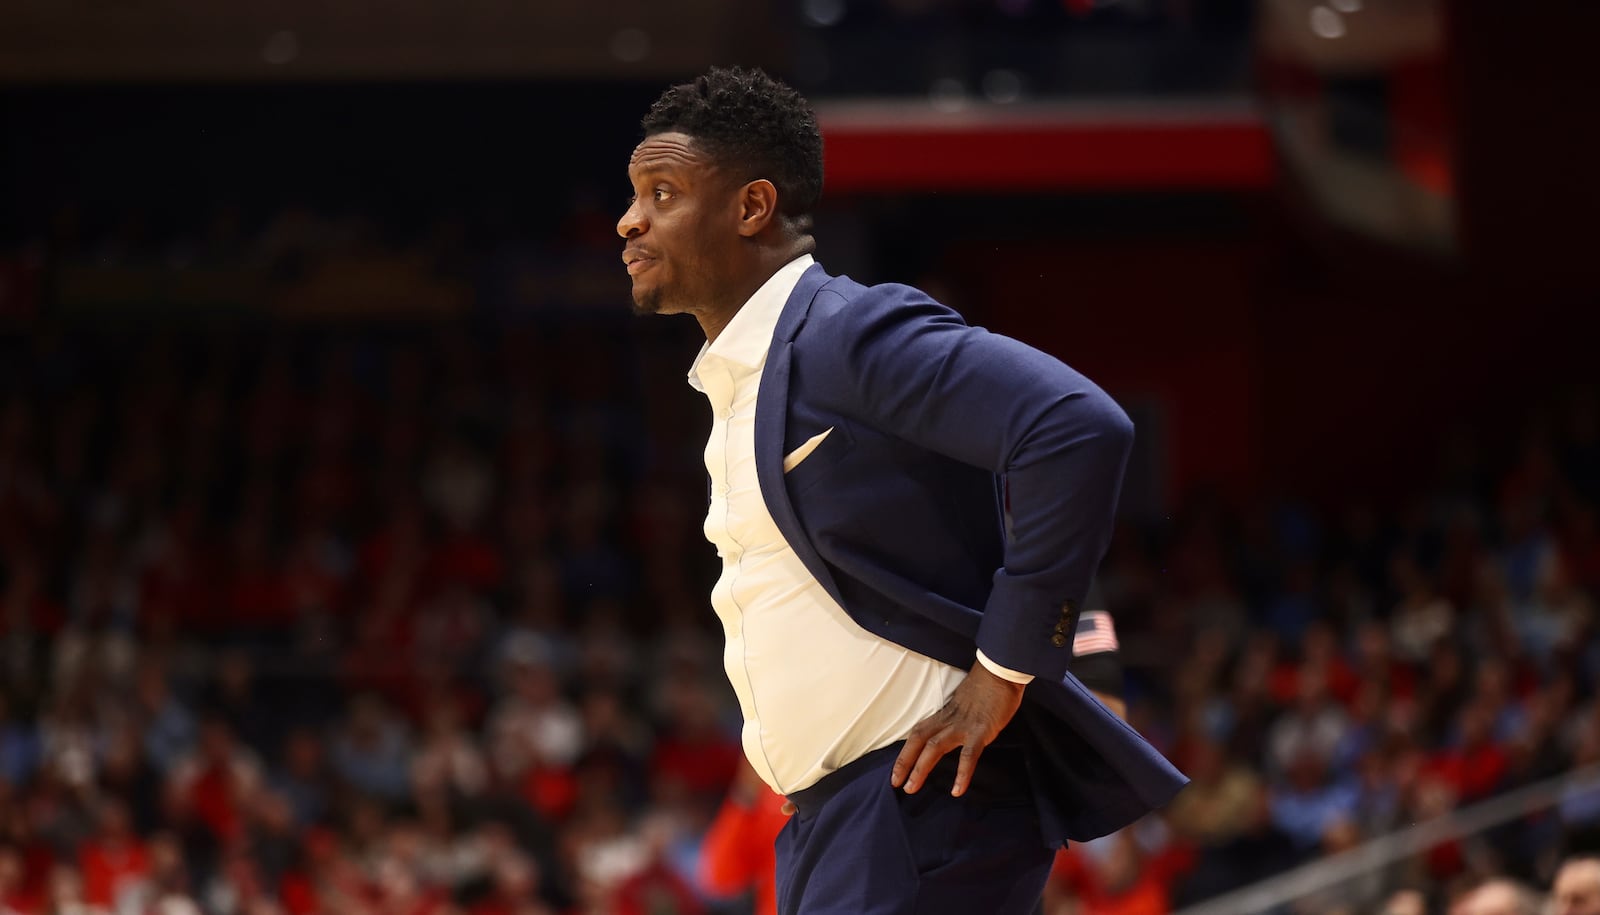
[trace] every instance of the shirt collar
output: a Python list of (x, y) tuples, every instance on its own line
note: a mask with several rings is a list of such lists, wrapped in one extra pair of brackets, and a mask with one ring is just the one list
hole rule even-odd
[(808, 253), (791, 261), (774, 273), (740, 308), (715, 340), (703, 345), (688, 373), (688, 383), (698, 391), (705, 391), (698, 376), (702, 363), (709, 358), (718, 359), (746, 372), (759, 370), (763, 365), (783, 309), (805, 271), (814, 264), (814, 258)]

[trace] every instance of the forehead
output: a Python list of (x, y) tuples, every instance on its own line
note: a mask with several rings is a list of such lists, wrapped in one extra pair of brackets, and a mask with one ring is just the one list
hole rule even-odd
[(711, 169), (712, 163), (700, 150), (692, 137), (680, 132), (666, 132), (646, 137), (634, 150), (630, 158), (628, 169), (630, 175), (663, 171), (706, 171)]
[(1555, 882), (1558, 887), (1570, 891), (1584, 890), (1600, 888), (1600, 861), (1590, 860), (1579, 860), (1568, 863), (1558, 871)]

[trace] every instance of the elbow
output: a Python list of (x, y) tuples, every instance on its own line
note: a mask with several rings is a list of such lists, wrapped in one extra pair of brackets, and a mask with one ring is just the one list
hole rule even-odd
[(1125, 462), (1131, 452), (1135, 437), (1135, 426), (1125, 411), (1107, 395), (1101, 392), (1094, 420), (1094, 438), (1098, 441), (1099, 447), (1109, 455), (1116, 455), (1120, 461)]
[(1121, 448), (1125, 453), (1131, 450), (1135, 437), (1135, 428), (1133, 422), (1121, 408), (1113, 403), (1113, 417), (1109, 424), (1112, 430), (1110, 434), (1112, 438)]

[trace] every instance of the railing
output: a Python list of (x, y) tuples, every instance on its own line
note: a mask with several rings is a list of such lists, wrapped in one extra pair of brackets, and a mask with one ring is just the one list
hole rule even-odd
[(1595, 764), (1500, 795), (1469, 807), (1378, 837), (1350, 850), (1323, 858), (1273, 877), (1182, 910), (1175, 915), (1261, 915), (1293, 902), (1324, 893), (1442, 844), (1465, 838), (1553, 807), (1575, 791), (1600, 791), (1600, 764)]

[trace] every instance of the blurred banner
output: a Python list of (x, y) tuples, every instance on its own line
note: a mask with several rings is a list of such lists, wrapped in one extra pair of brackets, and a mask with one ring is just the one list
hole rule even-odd
[(876, 100), (838, 101), (819, 104), (817, 113), (827, 141), (827, 187), (832, 193), (887, 193), (957, 191), (1022, 192), (1110, 189), (1136, 190), (1259, 189), (1271, 186), (1274, 176), (1273, 149), (1255, 105), (1240, 96), (1198, 100), (1064, 101), (1015, 104), (915, 102)]

